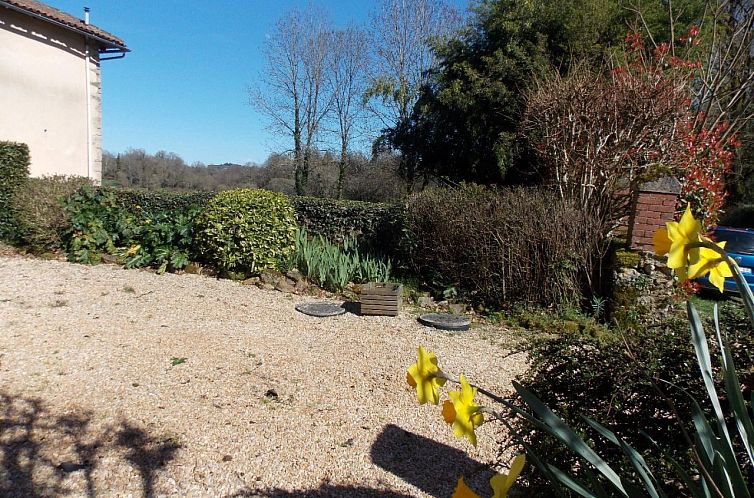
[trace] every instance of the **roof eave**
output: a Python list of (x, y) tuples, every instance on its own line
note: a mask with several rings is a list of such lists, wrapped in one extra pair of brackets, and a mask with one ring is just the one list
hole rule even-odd
[(107, 50), (108, 49), (114, 49), (119, 52), (126, 53), (131, 51), (124, 44), (120, 44), (115, 42), (77, 28), (38, 13), (30, 11), (21, 7), (0, 0), (0, 5), (7, 8), (18, 12), (44, 21), (77, 33), (88, 38), (96, 41)]

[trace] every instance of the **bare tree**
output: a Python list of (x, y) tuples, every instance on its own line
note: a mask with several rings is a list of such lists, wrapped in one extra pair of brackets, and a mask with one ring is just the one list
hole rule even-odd
[(433, 40), (439, 40), (451, 34), (460, 24), (460, 17), (457, 11), (440, 0), (381, 0), (379, 8), (372, 16), (372, 28), (375, 40), (377, 61), (369, 90), (366, 95), (370, 102), (370, 107), (378, 117), (386, 128), (393, 127), (408, 117), (417, 99), (421, 86), (427, 82), (427, 72), (434, 63), (434, 56), (431, 46)]
[[(723, 138), (740, 131), (754, 116), (754, 0), (709, 0), (704, 3), (705, 10), (698, 26), (689, 33), (678, 33), (675, 27), (682, 12), (671, 0), (666, 0), (671, 36), (670, 55), (687, 57), (690, 51), (694, 51), (697, 44), (702, 44), (704, 50), (701, 55), (702, 63), (695, 80), (693, 106), (697, 113), (697, 126), (711, 129), (723, 122), (727, 123), (727, 131)], [(653, 38), (640, 3), (630, 2), (627, 8), (635, 12), (649, 40), (656, 50), (658, 45)], [(679, 45), (676, 40), (687, 42)]]
[(337, 198), (342, 198), (345, 176), (349, 165), (349, 149), (351, 140), (364, 131), (364, 108), (362, 97), (367, 87), (367, 71), (370, 64), (368, 37), (364, 31), (354, 26), (333, 32), (328, 75), (332, 94), (332, 104), (333, 117), (337, 125), (337, 130), (340, 143), (340, 158), (336, 192)]
[(249, 88), (250, 103), (268, 116), (274, 129), (293, 138), (293, 157), (295, 168), (295, 185), (297, 195), (306, 194), (311, 158), (324, 119), (330, 109), (332, 99), (326, 90), (326, 67), (331, 37), (325, 16), (319, 9), (310, 6), (304, 11), (294, 8), (278, 20), (272, 33), (267, 40), (265, 50), (266, 68), (262, 76), (263, 88)]

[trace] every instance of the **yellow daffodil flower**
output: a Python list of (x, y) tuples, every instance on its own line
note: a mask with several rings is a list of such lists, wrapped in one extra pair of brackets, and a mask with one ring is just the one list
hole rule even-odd
[[(712, 249), (702, 247), (699, 251), (699, 260), (688, 268), (688, 278), (694, 279), (705, 275), (709, 273), (709, 279), (712, 284), (722, 292), (724, 291), (724, 283), (726, 277), (732, 277), (732, 271), (729, 265), (726, 261), (719, 253)], [(725, 241), (717, 244), (719, 247), (724, 249)]]
[(497, 474), (490, 479), (490, 485), (494, 491), (493, 498), (507, 498), (510, 489), (523, 469), (525, 462), (525, 455), (519, 454), (514, 459), (511, 464), (510, 469), (508, 474)]
[(463, 475), (459, 479), (456, 487), (451, 498), (481, 498), (465, 484)]
[(407, 372), (407, 381), (410, 386), (416, 389), (417, 394), (420, 405), (429, 402), (436, 405), (439, 403), (439, 396), (438, 389), (445, 384), (446, 378), (439, 376), (442, 373), (437, 365), (437, 359), (435, 353), (428, 353), (421, 345), (418, 349), (417, 359), (417, 363), (410, 366)]
[[(696, 263), (698, 259), (698, 249), (688, 249), (689, 244), (701, 241), (701, 223), (694, 218), (689, 203), (679, 222), (671, 221), (666, 223), (666, 237), (663, 237), (662, 232), (655, 234), (654, 240), (656, 253), (660, 255), (668, 254), (668, 267), (676, 270), (680, 269), (684, 273), (688, 265)], [(669, 248), (667, 243), (669, 241)]]
[(668, 235), (667, 227), (659, 227), (656, 231), (653, 237), (653, 244), (655, 253), (659, 256), (663, 256), (667, 254), (670, 250), (672, 243)]
[(476, 446), (477, 442), (476, 436), (474, 430), (484, 422), (483, 414), (479, 412), (480, 406), (473, 402), (477, 391), (478, 390), (470, 385), (463, 374), (460, 374), (461, 391), (452, 391), (448, 393), (452, 401), (445, 401), (443, 405), (443, 416), (446, 422), (452, 425), (456, 437), (465, 437), (470, 441), (472, 445)]

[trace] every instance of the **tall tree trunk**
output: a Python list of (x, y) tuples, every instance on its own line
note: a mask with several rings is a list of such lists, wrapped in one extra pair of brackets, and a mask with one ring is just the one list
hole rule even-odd
[(337, 199), (341, 199), (343, 191), (345, 177), (348, 166), (347, 151), (347, 141), (342, 139), (341, 144), (341, 152), (339, 166), (339, 170), (337, 184)]
[(294, 143), (293, 158), (294, 162), (295, 190), (297, 195), (301, 196), (305, 195), (306, 189), (306, 179), (304, 174), (305, 164), (305, 157), (303, 156), (302, 145), (302, 136), (300, 120), (300, 111), (297, 100), (294, 106), (294, 134), (293, 132)]

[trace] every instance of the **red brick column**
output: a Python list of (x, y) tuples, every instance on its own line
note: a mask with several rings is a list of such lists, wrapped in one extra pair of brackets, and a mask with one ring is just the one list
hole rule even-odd
[(658, 227), (664, 226), (666, 221), (674, 220), (675, 208), (678, 194), (680, 190), (680, 183), (674, 178), (664, 178), (643, 184), (635, 196), (634, 207), (629, 223), (628, 239), (630, 243), (630, 248), (647, 251), (653, 251), (653, 236)]

